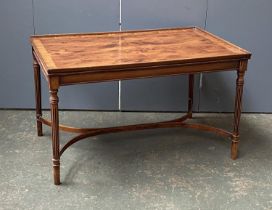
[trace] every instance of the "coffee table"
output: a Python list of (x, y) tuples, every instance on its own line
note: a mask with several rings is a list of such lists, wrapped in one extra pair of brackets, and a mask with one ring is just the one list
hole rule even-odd
[[(97, 135), (127, 131), (157, 128), (176, 127), (183, 127), (212, 132), (231, 139), (231, 158), (236, 159), (238, 154), (239, 132), (244, 77), (251, 54), (247, 51), (208, 32), (196, 27), (187, 28), (172, 28), (152, 30), (75, 34), (34, 35), (30, 39), (32, 47), (35, 84), (36, 112), (37, 132), (39, 137), (43, 135), (42, 123), (52, 127), (53, 172), (54, 184), (60, 185), (60, 157), (69, 146), (85, 138)], [(58, 91), (61, 86), (87, 83), (152, 77), (174, 75), (187, 74), (189, 79), (188, 104), (188, 110), (185, 115), (177, 119), (161, 122), (103, 128), (78, 128), (59, 125)], [(236, 95), (234, 109), (234, 129), (230, 131), (206, 125), (187, 122), (192, 117), (194, 74), (204, 72), (217, 72), (220, 71), (237, 71), (236, 88)], [(41, 94), (41, 70), (48, 83), (50, 96), (51, 121), (42, 117)], [(59, 130), (77, 133), (79, 134), (70, 140), (60, 149)]]

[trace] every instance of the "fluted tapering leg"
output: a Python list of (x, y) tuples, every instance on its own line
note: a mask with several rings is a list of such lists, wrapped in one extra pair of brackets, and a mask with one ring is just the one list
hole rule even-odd
[(39, 119), (42, 115), (41, 102), (41, 80), (40, 71), (40, 67), (36, 60), (35, 59), (33, 55), (33, 63), (34, 75), (35, 89), (35, 93), (36, 111), (36, 116), (37, 132), (38, 136), (42, 136), (43, 135), (42, 124)]
[(194, 74), (189, 74), (189, 87), (188, 91), (189, 89), (188, 96), (188, 113), (190, 116), (191, 119), (192, 117), (193, 102), (194, 90)]
[(52, 158), (53, 166), (54, 185), (59, 185), (60, 183), (60, 164), (59, 139), (59, 122), (58, 103), (58, 90), (50, 90), (50, 101), (51, 111), (52, 131), (52, 141), (53, 159)]
[(234, 126), (232, 142), (231, 149), (231, 157), (234, 161), (238, 156), (238, 146), (240, 138), (239, 135), (239, 129), (241, 113), (242, 105), (242, 99), (244, 82), (244, 78), (245, 72), (247, 68), (247, 61), (241, 61), (240, 64), (239, 69), (237, 70), (236, 89), (235, 107), (234, 114)]

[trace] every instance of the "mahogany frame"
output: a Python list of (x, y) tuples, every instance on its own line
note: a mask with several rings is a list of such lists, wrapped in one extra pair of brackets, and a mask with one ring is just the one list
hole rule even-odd
[[(42, 117), (41, 94), (41, 71), (42, 63), (34, 48), (32, 48), (33, 56), (33, 63), (35, 87), (36, 113), (37, 133), (39, 137), (43, 135), (42, 123), (52, 128), (53, 171), (54, 181), (55, 186), (60, 184), (60, 157), (68, 147), (81, 140), (88, 137), (110, 133), (148, 129), (175, 127), (182, 127), (195, 129), (203, 131), (212, 132), (224, 137), (230, 138), (232, 142), (231, 145), (231, 157), (234, 161), (238, 155), (238, 146), (240, 138), (239, 134), (239, 130), (242, 102), (242, 98), (244, 82), (244, 76), (247, 69), (247, 65), (250, 55), (246, 57), (235, 58), (207, 61), (202, 61), (191, 63), (164, 65), (158, 65), (146, 67), (142, 66), (136, 66), (133, 68), (118, 69), (114, 71), (102, 71), (90, 72), (86, 71), (74, 73), (70, 72), (63, 73), (59, 72), (54, 74), (48, 74), (42, 69), (49, 86), (51, 114), (51, 121)], [(58, 95), (58, 91), (61, 86), (74, 84), (85, 83), (141, 78), (172, 75), (177, 75), (180, 74), (188, 74), (189, 83), (188, 92), (188, 107), (187, 114), (177, 119), (162, 122), (131, 125), (105, 128), (78, 128), (65, 126), (59, 124)], [(185, 122), (193, 117), (193, 101), (194, 79), (194, 74), (202, 72), (229, 71), (230, 70), (236, 70), (237, 74), (236, 85), (236, 94), (234, 110), (234, 127), (232, 132), (222, 129), (202, 124), (189, 123)], [(71, 139), (61, 148), (59, 141), (59, 130), (68, 132), (77, 133), (78, 135)]]

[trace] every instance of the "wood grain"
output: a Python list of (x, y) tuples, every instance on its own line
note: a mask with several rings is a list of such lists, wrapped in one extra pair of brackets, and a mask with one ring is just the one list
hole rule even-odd
[(234, 112), (234, 125), (232, 142), (231, 149), (231, 158), (235, 160), (238, 156), (238, 145), (240, 140), (239, 133), (239, 129), (240, 121), (242, 106), (242, 99), (244, 82), (244, 78), (245, 72), (247, 69), (247, 61), (241, 61), (240, 64), (239, 69), (237, 70), (236, 89), (235, 105)]
[(193, 106), (194, 90), (194, 74), (189, 74), (189, 80), (188, 95), (188, 113), (190, 117), (191, 118), (192, 118)]
[(33, 36), (30, 41), (49, 75), (59, 72), (71, 72), (97, 70), (112, 70), (120, 68), (143, 66), (186, 63), (198, 61), (199, 62), (203, 61), (229, 59), (246, 58), (250, 58), (250, 53), (201, 29), (195, 28), (179, 28), (164, 30), (133, 31), (127, 32), (118, 32), (86, 34), (56, 35)]
[[(249, 52), (210, 33), (195, 27), (190, 28), (179, 28), (137, 31), (114, 32), (82, 34), (64, 34), (35, 36), (31, 37), (36, 98), (37, 133), (42, 136), (42, 123), (52, 127), (53, 172), (55, 185), (60, 185), (60, 157), (67, 148), (77, 142), (87, 137), (109, 133), (157, 128), (182, 127), (212, 132), (232, 139), (231, 158), (236, 159), (238, 154), (239, 130), (244, 79), (248, 59), (252, 56)], [(187, 115), (174, 120), (162, 122), (104, 128), (78, 128), (59, 125), (58, 102), (58, 91), (60, 86), (84, 83), (118, 80), (175, 75), (180, 74), (189, 74), (188, 107)], [(192, 118), (194, 73), (207, 72), (226, 71), (228, 70), (237, 70), (236, 93), (234, 116), (234, 128), (232, 133), (222, 129), (200, 124), (187, 123), (183, 121)], [(41, 103), (40, 70), (41, 69), (48, 83), (50, 91), (51, 121), (46, 120), (42, 116)], [(66, 143), (60, 151), (59, 136), (59, 130), (77, 133), (79, 134)]]
[(52, 132), (51, 134), (52, 142), (53, 160), (52, 158), (53, 168), (54, 185), (59, 185), (60, 183), (60, 165), (59, 140), (59, 120), (58, 103), (59, 99), (58, 98), (58, 90), (52, 90), (51, 88), (50, 93), (50, 104), (51, 110)]
[(41, 106), (42, 108), (41, 93), (41, 80), (40, 71), (40, 67), (37, 62), (33, 54), (33, 64), (34, 76), (35, 94), (36, 113), (36, 120), (37, 132), (38, 136), (43, 136), (43, 133), (42, 124), (39, 120), (42, 116), (42, 111)]

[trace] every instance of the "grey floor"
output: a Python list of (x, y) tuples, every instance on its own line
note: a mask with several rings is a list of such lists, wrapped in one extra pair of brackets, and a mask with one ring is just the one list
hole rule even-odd
[[(112, 134), (87, 139), (74, 145), (65, 152), (61, 159), (61, 186), (52, 185), (50, 129), (44, 126), (44, 137), (37, 137), (35, 127), (33, 111), (0, 111), (0, 209), (121, 209), (240, 209), (272, 209), (272, 115), (256, 114), (243, 115), (241, 125), (241, 133), (240, 156), (236, 161), (230, 160), (230, 141), (212, 134), (181, 128), (163, 129)], [(150, 122), (177, 117), (178, 114), (87, 112), (61, 112), (60, 117), (62, 123), (84, 127), (117, 125), (144, 122)], [(196, 114), (194, 121), (205, 123), (231, 129), (232, 121), (232, 114)], [(62, 143), (71, 135), (61, 133)]]

